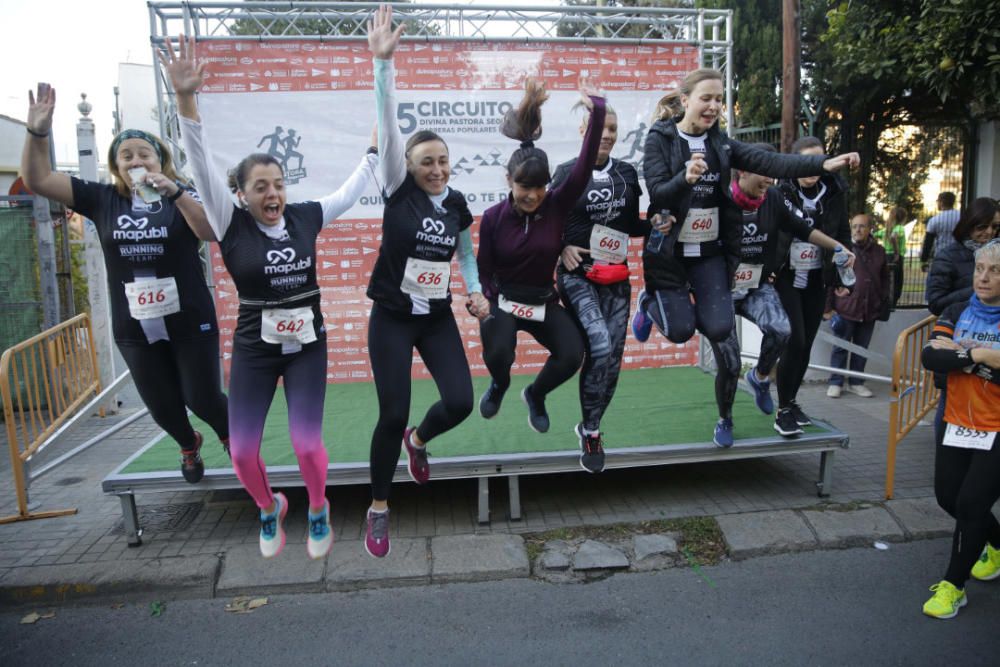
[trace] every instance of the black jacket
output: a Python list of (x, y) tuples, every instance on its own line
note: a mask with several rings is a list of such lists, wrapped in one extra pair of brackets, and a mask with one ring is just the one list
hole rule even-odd
[[(806, 156), (782, 154), (760, 150), (730, 138), (715, 123), (708, 131), (708, 142), (718, 157), (720, 165), (720, 190), (723, 195), (723, 204), (720, 208), (720, 235), (718, 241), (702, 244), (702, 256), (717, 255), (721, 244), (730, 275), (740, 263), (741, 214), (730, 194), (731, 170), (735, 168), (758, 174), (791, 178), (822, 175), (825, 156)], [(689, 209), (692, 185), (685, 179), (686, 169), (682, 138), (678, 136), (675, 119), (655, 121), (647, 134), (644, 151), (643, 171), (650, 202), (650, 214), (667, 208), (680, 224), (684, 220)], [(687, 284), (687, 276), (683, 266), (677, 257), (645, 250), (642, 254), (646, 289), (664, 289), (682, 287)]]
[(930, 312), (939, 316), (949, 305), (967, 302), (973, 294), (974, 252), (960, 242), (947, 247), (934, 259), (926, 279), (925, 296)]
[[(821, 200), (814, 224), (815, 228), (841, 243), (846, 249), (852, 246), (846, 196), (847, 188), (845, 181), (837, 174), (823, 173), (820, 181), (826, 186), (826, 192)], [(824, 288), (842, 286), (833, 263), (833, 252), (823, 248), (822, 280)], [(791, 180), (782, 180), (778, 186), (785, 198), (801, 211), (804, 211), (804, 205), (795, 182)], [(779, 246), (779, 252), (784, 262), (783, 270), (792, 270), (787, 260), (792, 238), (789, 234), (783, 234)]]

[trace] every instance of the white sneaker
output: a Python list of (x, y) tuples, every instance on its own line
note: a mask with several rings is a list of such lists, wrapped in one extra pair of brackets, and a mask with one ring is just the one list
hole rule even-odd
[(274, 494), (275, 508), (271, 514), (265, 514), (262, 510), (260, 518), (261, 526), (259, 541), (260, 552), (264, 558), (272, 558), (278, 556), (285, 545), (286, 536), (282, 525), (288, 510), (288, 503), (284, 495), (279, 492)]
[(308, 515), (308, 527), (307, 550), (308, 556), (312, 559), (322, 559), (330, 552), (334, 540), (334, 536), (330, 522), (330, 507), (329, 500), (324, 501), (324, 510), (316, 516), (309, 510)]
[(826, 393), (827, 397), (832, 398), (840, 398), (842, 391), (842, 387), (837, 385), (829, 385)]
[(860, 397), (868, 398), (873, 396), (873, 392), (864, 385), (852, 385), (848, 384), (847, 389), (850, 393), (853, 393)]

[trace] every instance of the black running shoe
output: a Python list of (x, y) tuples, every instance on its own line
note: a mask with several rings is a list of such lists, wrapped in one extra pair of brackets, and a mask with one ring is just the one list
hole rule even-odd
[(522, 399), (529, 409), (529, 424), (532, 429), (539, 433), (546, 433), (549, 429), (550, 423), (548, 415), (545, 409), (544, 400), (540, 400), (536, 398), (533, 392), (533, 385), (529, 385), (523, 390), (521, 395)]
[(600, 432), (596, 435), (589, 435), (584, 433), (582, 424), (577, 424), (575, 428), (575, 432), (579, 440), (581, 449), (580, 464), (585, 471), (592, 473), (598, 473), (603, 471), (605, 463), (605, 456), (603, 448), (603, 442)]
[(189, 450), (181, 450), (181, 471), (184, 478), (188, 483), (197, 483), (204, 477), (204, 464), (200, 456), (200, 450), (203, 440), (202, 436), (199, 432), (195, 431), (195, 444), (193, 448)]
[(774, 428), (781, 436), (790, 438), (803, 433), (803, 429), (798, 425), (792, 412), (788, 407), (779, 409), (775, 419)]
[(499, 389), (495, 382), (491, 380), (490, 384), (479, 401), (479, 410), (482, 417), (486, 419), (492, 419), (499, 411), (506, 389), (503, 390)]
[(788, 407), (796, 421), (799, 426), (808, 426), (812, 425), (811, 419), (806, 415), (796, 401), (792, 401)]

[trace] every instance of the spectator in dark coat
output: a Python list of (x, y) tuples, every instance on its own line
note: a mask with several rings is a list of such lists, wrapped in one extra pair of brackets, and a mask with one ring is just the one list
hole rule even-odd
[[(853, 251), (856, 257), (853, 269), (856, 276), (856, 281), (852, 292), (831, 286), (828, 291), (824, 318), (829, 319), (834, 335), (850, 343), (866, 349), (870, 343), (876, 322), (885, 300), (889, 298), (889, 273), (886, 252), (872, 237), (872, 221), (868, 214), (858, 214), (851, 219), (850, 225)], [(862, 378), (850, 377), (847, 387), (848, 391), (862, 397), (872, 397), (872, 392), (865, 386)], [(844, 382), (844, 375), (832, 374), (829, 380), (827, 397), (840, 398)], [(833, 347), (830, 366), (843, 369), (847, 367), (848, 350), (838, 347)], [(856, 353), (850, 353), (850, 371), (863, 372), (865, 368), (866, 358)]]
[(1000, 230), (1000, 207), (996, 201), (986, 196), (975, 200), (963, 213), (953, 233), (956, 243), (946, 248), (936, 257), (927, 276), (925, 295), (929, 311), (938, 316), (951, 304), (968, 301), (973, 292), (974, 251), (996, 236)]

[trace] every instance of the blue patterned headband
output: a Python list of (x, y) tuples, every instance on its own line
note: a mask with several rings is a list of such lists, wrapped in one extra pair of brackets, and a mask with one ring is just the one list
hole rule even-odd
[(161, 164), (163, 163), (163, 158), (159, 144), (155, 137), (151, 134), (142, 130), (134, 129), (126, 129), (117, 135), (113, 141), (111, 151), (112, 155), (117, 155), (117, 152), (123, 142), (128, 139), (140, 139), (150, 144), (155, 151)]

